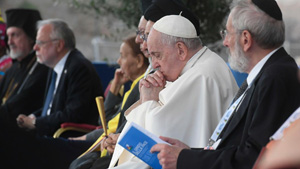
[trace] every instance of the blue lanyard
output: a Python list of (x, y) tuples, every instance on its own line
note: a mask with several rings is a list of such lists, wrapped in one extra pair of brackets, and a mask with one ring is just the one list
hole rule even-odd
[(218, 140), (219, 136), (226, 125), (233, 114), (233, 111), (234, 113), (235, 109), (238, 109), (242, 101), (243, 100), (248, 89), (248, 87), (245, 92), (232, 104), (231, 105), (227, 110), (219, 122), (219, 123), (215, 129), (212, 135), (209, 140), (208, 147), (214, 146), (212, 145)]

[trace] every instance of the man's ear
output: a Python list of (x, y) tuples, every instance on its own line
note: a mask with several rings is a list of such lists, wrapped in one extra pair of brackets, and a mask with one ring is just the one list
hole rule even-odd
[(138, 54), (137, 57), (137, 68), (141, 68), (144, 64), (144, 60), (145, 58), (142, 54)]
[(187, 56), (188, 50), (186, 45), (182, 42), (177, 42), (176, 45), (177, 52), (180, 60), (185, 60)]
[(57, 47), (57, 52), (59, 52), (63, 50), (65, 45), (65, 41), (63, 40), (58, 40)]
[(241, 38), (241, 44), (243, 48), (243, 51), (246, 52), (252, 47), (253, 43), (253, 38), (251, 34), (248, 30), (244, 30), (242, 33)]

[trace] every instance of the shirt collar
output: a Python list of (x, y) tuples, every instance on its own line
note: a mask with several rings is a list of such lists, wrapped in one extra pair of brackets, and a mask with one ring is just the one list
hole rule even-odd
[(252, 87), (251, 86), (251, 84), (262, 68), (267, 61), (280, 47), (267, 54), (263, 59), (262, 59), (258, 62), (250, 72), (247, 78), (248, 88)]
[[(64, 68), (64, 66), (68, 57), (70, 53), (70, 51), (68, 51), (60, 61), (55, 65), (54, 70), (57, 74), (57, 78), (55, 79), (57, 79), (55, 85), (57, 87), (59, 83), (60, 80), (59, 80), (63, 72), (62, 72)], [(55, 89), (56, 91), (56, 88)]]
[(69, 55), (70, 51), (68, 51), (59, 62), (55, 65), (54, 70), (57, 74), (61, 74), (61, 72), (62, 72), (66, 61)]

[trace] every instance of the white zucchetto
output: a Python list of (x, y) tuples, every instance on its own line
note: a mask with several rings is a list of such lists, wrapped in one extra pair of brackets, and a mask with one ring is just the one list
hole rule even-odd
[(153, 26), (154, 29), (160, 32), (171, 36), (185, 38), (198, 38), (196, 30), (194, 26), (189, 20), (184, 17), (180, 15), (168, 15), (158, 20)]

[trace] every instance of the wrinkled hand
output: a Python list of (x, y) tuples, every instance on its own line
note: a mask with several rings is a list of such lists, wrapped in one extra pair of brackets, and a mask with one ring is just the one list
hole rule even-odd
[(117, 95), (118, 94), (120, 89), (122, 85), (129, 81), (129, 79), (119, 67), (118, 70), (117, 68), (114, 75), (114, 79), (112, 81), (111, 88), (110, 86), (110, 91), (115, 95)]
[(117, 68), (114, 75), (114, 79), (112, 80), (115, 80), (116, 83), (122, 85), (129, 81), (129, 79), (119, 67), (118, 70)]
[(190, 149), (190, 147), (184, 143), (176, 139), (171, 138), (162, 136), (159, 137), (159, 138), (165, 141), (166, 142), (167, 142), (172, 145), (175, 146), (180, 147), (184, 149)]
[(142, 103), (147, 102), (145, 101), (153, 100), (158, 101), (159, 99), (159, 92), (165, 87), (166, 81), (162, 73), (159, 70), (155, 72), (155, 73), (147, 75), (148, 76), (144, 79), (140, 80), (139, 86), (140, 94), (140, 99)]
[(17, 123), (20, 128), (22, 128), (30, 130), (35, 129), (34, 120), (35, 122), (36, 118), (34, 115), (25, 116), (27, 115), (21, 114), (17, 117), (16, 121), (17, 119)]
[(101, 141), (100, 145), (100, 149), (102, 152), (105, 148), (105, 142), (107, 138), (105, 136)]
[(104, 148), (105, 149), (107, 150), (109, 154), (113, 154), (115, 147), (116, 144), (119, 136), (120, 134), (121, 133), (116, 134), (110, 133), (108, 137), (103, 139), (103, 141), (101, 143), (101, 152)]
[(162, 135), (160, 138), (165, 141), (171, 144), (171, 146), (166, 144), (157, 144), (152, 147), (150, 151), (151, 152), (158, 152), (158, 154), (157, 156), (161, 165), (162, 165), (163, 169), (176, 169), (177, 164), (177, 160), (179, 155), (183, 148), (184, 149), (191, 149), (187, 145), (183, 143), (178, 140), (166, 137), (162, 137)]
[(111, 133), (106, 140), (106, 144), (107, 144), (106, 148), (109, 153), (112, 154), (114, 152), (115, 146), (117, 142), (118, 138), (120, 134), (121, 133), (115, 134)]

